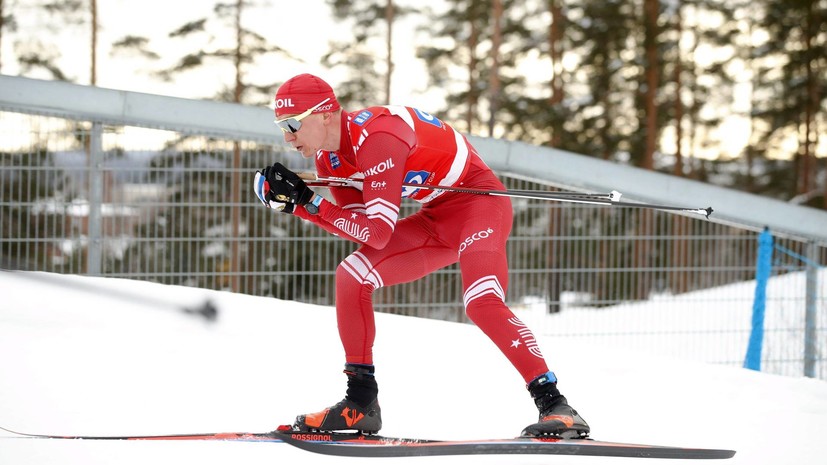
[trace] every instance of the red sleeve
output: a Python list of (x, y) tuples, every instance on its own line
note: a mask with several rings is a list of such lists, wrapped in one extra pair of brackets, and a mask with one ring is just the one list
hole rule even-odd
[[(334, 198), (337, 205), (345, 209), (354, 209), (364, 211), (365, 208), (361, 190), (351, 187), (334, 187), (329, 189)], [(319, 162), (318, 159), (316, 165), (318, 177), (337, 177), (330, 166), (329, 162)]]
[[(338, 205), (324, 201), (320, 206), (318, 217), (310, 220), (329, 231), (363, 244), (379, 249), (383, 248), (388, 242), (395, 228), (399, 213), (399, 208), (407, 158), (412, 147), (409, 136), (403, 130), (401, 134), (381, 130), (372, 132), (366, 137), (359, 150), (357, 164), (360, 171), (365, 174), (361, 200), (353, 195), (360, 192), (350, 188), (338, 189), (334, 192)], [(297, 215), (308, 220), (310, 216), (302, 209), (297, 209)], [(409, 130), (406, 124), (403, 129)]]
[[(349, 187), (338, 187), (329, 189), (339, 207), (344, 210), (361, 213), (365, 213), (365, 206), (361, 191), (355, 188)], [(305, 209), (300, 207), (295, 207), (294, 211), (294, 215), (311, 222), (321, 227), (327, 231), (335, 235), (340, 235), (341, 231), (323, 218), (321, 214), (313, 215), (307, 213)], [(318, 176), (322, 177), (335, 176), (326, 164), (317, 162), (316, 166)], [(320, 206), (320, 212), (328, 208), (330, 202), (324, 201)]]

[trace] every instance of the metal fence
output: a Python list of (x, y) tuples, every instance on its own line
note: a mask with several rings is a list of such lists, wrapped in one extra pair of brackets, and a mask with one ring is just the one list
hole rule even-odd
[[(0, 249), (0, 268), (109, 276), (207, 288), (333, 305), (335, 268), (356, 246), (308, 223), (262, 208), (251, 192), (251, 172), (277, 161), (300, 171), (311, 166), (274, 139), (270, 142), (220, 137), (165, 123), (163, 129), (147, 129), (145, 123), (116, 123), (51, 115), (46, 110), (0, 111)], [(741, 366), (750, 334), (758, 235), (755, 229), (651, 210), (615, 208), (515, 199), (513, 234), (507, 246), (511, 271), (507, 302), (535, 331), (574, 344), (592, 344), (658, 351), (664, 355)], [(775, 238), (778, 251), (768, 289), (763, 370), (793, 376), (807, 375), (827, 380), (827, 365), (824, 361), (827, 311), (824, 276), (818, 264), (827, 262), (824, 245), (785, 234)], [(413, 283), (380, 289), (374, 296), (379, 311), (467, 322), (463, 311), (461, 283), (454, 265)], [(554, 182), (502, 175), (509, 189), (558, 189)], [(404, 201), (402, 216), (417, 210), (417, 203)]]

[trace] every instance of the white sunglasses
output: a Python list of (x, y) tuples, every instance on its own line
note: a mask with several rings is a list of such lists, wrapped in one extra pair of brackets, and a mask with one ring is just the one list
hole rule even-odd
[(305, 118), (318, 108), (330, 100), (330, 96), (326, 99), (302, 113), (298, 115), (283, 119), (273, 121), (285, 133), (296, 133), (302, 126), (301, 120)]

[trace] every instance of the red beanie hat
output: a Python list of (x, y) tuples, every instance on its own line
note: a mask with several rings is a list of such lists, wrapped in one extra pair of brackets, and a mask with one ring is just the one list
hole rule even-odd
[(329, 100), (314, 110), (314, 113), (329, 112), (338, 110), (340, 106), (330, 85), (319, 77), (309, 74), (300, 74), (289, 79), (279, 87), (275, 96), (275, 114), (277, 118), (286, 115), (299, 114), (317, 105), (329, 97)]

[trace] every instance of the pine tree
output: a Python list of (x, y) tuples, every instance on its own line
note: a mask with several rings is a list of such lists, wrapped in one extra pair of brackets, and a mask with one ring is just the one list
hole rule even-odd
[(630, 152), (629, 139), (639, 132), (640, 123), (635, 108), (635, 97), (636, 83), (640, 76), (639, 67), (635, 64), (636, 52), (630, 49), (638, 27), (635, 8), (629, 2), (619, 1), (595, 2), (584, 1), (572, 3), (568, 10), (566, 31), (571, 44), (571, 53), (578, 55), (579, 61), (568, 86), (566, 134), (569, 139), (566, 145), (569, 149), (578, 153), (596, 156), (606, 160), (615, 159), (620, 151)]
[[(487, 19), (489, 2), (480, 2), (461, 0), (451, 0), (447, 11), (442, 15), (430, 9), (427, 13), (428, 31), (430, 38), (428, 45), (417, 47), (417, 56), (424, 60), (429, 71), (430, 84), (442, 89), (446, 94), (447, 108), (440, 110), (442, 118), (450, 121), (461, 130), (465, 132), (473, 132), (473, 128), (480, 126), (483, 118), (478, 109), (478, 102), (483, 92), (480, 80), (482, 58), (478, 48), (481, 26)], [(454, 77), (460, 74), (458, 68), (463, 69), (461, 78)]]
[[(394, 24), (399, 20), (418, 11), (414, 8), (398, 6), (393, 0), (360, 0), (356, 1), (328, 0), (334, 19), (352, 24), (353, 36), (351, 40), (338, 40), (330, 41), (330, 51), (322, 57), (322, 62), (332, 69), (341, 68), (346, 70), (347, 78), (337, 86), (337, 97), (345, 107), (361, 107), (371, 105), (392, 103), (391, 87), (393, 81), (394, 63), (393, 58)], [(376, 95), (383, 95), (382, 101), (376, 101)], [(384, 64), (380, 63), (380, 56), (384, 55)]]
[[(269, 44), (262, 35), (244, 26), (242, 19), (244, 14), (255, 7), (246, 0), (236, 0), (232, 3), (216, 3), (213, 9), (215, 17), (192, 19), (169, 33), (169, 37), (184, 40), (196, 48), (178, 59), (176, 64), (170, 68), (159, 71), (157, 75), (163, 79), (168, 80), (177, 75), (199, 69), (211, 61), (232, 70), (232, 82), (228, 78), (222, 87), (217, 90), (216, 98), (225, 101), (261, 105), (269, 103), (272, 97), (271, 93), (277, 82), (272, 82), (257, 84), (249, 82), (245, 70), (263, 56), (273, 54), (297, 61), (289, 52), (281, 47)], [(212, 45), (212, 28), (216, 28), (219, 35), (226, 36), (228, 30), (233, 38), (224, 46), (216, 47)]]
[(487, 135), (501, 138), (514, 139), (537, 144), (550, 144), (554, 138), (562, 136), (563, 109), (562, 70), (562, 38), (563, 11), (544, 1), (526, 1), (518, 2), (492, 2), (489, 29), (489, 50), (484, 69), (488, 77), (488, 87), (483, 94), (483, 102), (487, 103), (489, 118)]
[(0, 72), (2, 72), (2, 47), (4, 35), (4, 31), (13, 32), (17, 29), (16, 21), (14, 15), (10, 13), (6, 14), (6, 5), (5, 0), (0, 0)]
[(432, 11), (428, 12), (428, 29), (431, 39), (429, 44), (418, 48), (417, 55), (424, 60), (429, 71), (431, 85), (441, 88), (445, 92), (446, 108), (439, 114), (465, 132), (491, 134), (501, 138), (546, 142), (545, 119), (548, 115), (548, 95), (543, 95), (545, 83), (530, 86), (532, 82), (542, 81), (536, 76), (524, 76), (517, 69), (520, 60), (531, 54), (537, 59), (538, 45), (547, 43), (545, 32), (546, 23), (537, 15), (546, 6), (538, 1), (491, 0), (481, 1), (452, 0), (447, 11), (440, 13)]
[[(170, 33), (170, 38), (187, 39), (199, 46), (179, 59), (176, 65), (157, 74), (164, 79), (202, 67), (210, 60), (225, 66), (229, 64), (233, 72), (232, 84), (226, 81), (223, 88), (218, 89), (217, 99), (236, 103), (267, 104), (277, 83), (255, 84), (248, 82), (246, 69), (263, 55), (276, 54), (294, 59), (285, 49), (268, 44), (263, 36), (243, 25), (243, 14), (254, 7), (246, 0), (237, 0), (232, 3), (217, 3), (214, 7), (215, 18), (202, 18), (189, 21)], [(229, 208), (220, 210), (223, 214), (222, 219), (230, 229), (229, 250), (219, 262), (212, 262), (212, 266), (226, 271), (229, 276), (229, 287), (236, 291), (250, 287), (249, 282), (242, 282), (241, 275), (243, 264), (249, 262), (254, 251), (248, 248), (245, 254), (240, 248), (243, 225), (250, 226), (252, 219), (242, 216), (242, 173), (253, 171), (243, 164), (240, 142), (235, 141), (233, 145), (231, 158), (227, 162), (229, 184), (218, 189), (226, 196), (229, 192)], [(233, 38), (227, 46), (212, 47), (208, 30), (216, 21), (228, 24)], [(214, 221), (212, 209), (199, 209), (199, 215), (209, 223)], [(248, 228), (247, 235), (257, 234)], [(220, 179), (214, 178), (210, 182), (219, 183)], [(219, 25), (215, 25), (221, 30), (227, 30)], [(197, 158), (203, 155), (193, 154)]]
[[(788, 177), (783, 188), (785, 198), (790, 198), (798, 194), (805, 194), (815, 189), (816, 162), (814, 152), (819, 143), (820, 135), (818, 128), (825, 124), (824, 102), (827, 97), (822, 89), (827, 85), (827, 77), (823, 71), (824, 51), (827, 47), (827, 40), (823, 31), (827, 16), (824, 0), (813, 0), (783, 1), (767, 0), (758, 14), (758, 27), (766, 33), (766, 40), (754, 48), (753, 59), (757, 64), (752, 117), (761, 123), (755, 125), (756, 141), (768, 157), (791, 157), (794, 162), (792, 175)], [(783, 144), (786, 139), (796, 140), (797, 149), (792, 153), (786, 151)]]
[[(61, 29), (83, 27), (88, 23), (83, 14), (90, 13), (91, 17), (96, 0), (90, 0), (89, 9), (84, 8), (84, 0), (55, 0), (37, 4), (32, 7), (35, 14), (46, 13), (52, 21), (47, 21), (37, 29), (39, 34), (26, 37), (20, 37), (15, 42), (15, 49), (16, 57), (20, 67), (21, 75), (37, 74), (38, 71), (45, 71), (48, 76), (55, 80), (68, 81), (75, 80), (60, 67), (59, 62), (61, 57), (60, 47), (44, 42), (42, 31), (56, 32)], [(91, 42), (93, 47), (91, 53), (94, 61), (97, 30), (97, 22), (89, 21)], [(89, 82), (92, 83), (96, 78), (96, 71), (93, 67), (90, 71)]]

